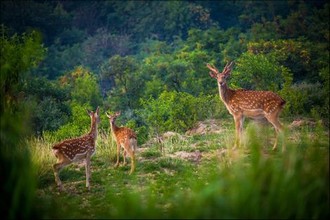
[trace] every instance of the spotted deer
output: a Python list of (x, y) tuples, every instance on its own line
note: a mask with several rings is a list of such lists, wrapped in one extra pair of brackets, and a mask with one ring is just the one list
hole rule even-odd
[(63, 142), (56, 144), (52, 147), (53, 152), (57, 159), (57, 163), (53, 165), (54, 174), (56, 183), (60, 190), (63, 189), (61, 181), (59, 177), (59, 173), (61, 169), (70, 164), (84, 160), (85, 160), (86, 183), (86, 187), (90, 190), (90, 185), (89, 181), (91, 173), (90, 168), (90, 161), (92, 156), (95, 152), (95, 144), (97, 136), (97, 127), (99, 123), (99, 109), (98, 106), (95, 112), (87, 110), (87, 112), (91, 119), (90, 131), (86, 134), (80, 137), (72, 139), (64, 140)]
[[(207, 68), (212, 71), (209, 73), (211, 77), (217, 79), (220, 97), (229, 112), (233, 116), (235, 123), (236, 134), (235, 141), (235, 147), (240, 146), (241, 136), (243, 128), (243, 122), (245, 117), (257, 119), (261, 119), (265, 118), (274, 126), (276, 134), (275, 142), (273, 146), (273, 150), (275, 150), (277, 146), (279, 133), (282, 129), (282, 126), (279, 121), (279, 115), (284, 106), (286, 102), (282, 98), (276, 94), (270, 91), (254, 91), (241, 89), (239, 90), (234, 90), (229, 88), (226, 81), (230, 75), (232, 70), (233, 62), (229, 63), (228, 62), (221, 73), (212, 64), (207, 64)], [(282, 147), (282, 151), (284, 151), (284, 144)]]
[(137, 148), (137, 138), (136, 133), (132, 130), (126, 127), (120, 127), (116, 126), (115, 121), (117, 117), (122, 113), (119, 112), (114, 113), (116, 114), (111, 115), (107, 113), (106, 114), (106, 115), (109, 119), (110, 127), (111, 125), (111, 130), (113, 137), (115, 140), (117, 147), (117, 160), (115, 166), (116, 167), (120, 166), (119, 165), (119, 158), (121, 146), (124, 149), (123, 156), (124, 161), (124, 165), (126, 165), (126, 157), (127, 153), (130, 156), (131, 160), (131, 169), (129, 174), (132, 174), (135, 169), (135, 152)]

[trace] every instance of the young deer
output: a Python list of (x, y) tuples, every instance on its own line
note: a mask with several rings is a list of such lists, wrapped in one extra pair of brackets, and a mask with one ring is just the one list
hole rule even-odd
[(115, 166), (116, 167), (120, 166), (119, 165), (119, 160), (120, 148), (122, 147), (124, 150), (123, 156), (124, 158), (124, 165), (126, 165), (126, 154), (130, 155), (131, 161), (131, 169), (129, 174), (132, 174), (135, 169), (135, 152), (137, 148), (137, 137), (135, 132), (128, 128), (124, 127), (120, 127), (116, 126), (115, 122), (116, 118), (120, 115), (120, 112), (116, 112), (115, 114), (111, 115), (107, 113), (106, 114), (109, 119), (110, 124), (112, 133), (117, 145), (117, 160)]
[[(207, 68), (211, 70), (209, 73), (211, 77), (217, 79), (220, 97), (229, 112), (234, 118), (236, 131), (236, 136), (235, 145), (237, 148), (240, 144), (241, 134), (242, 133), (244, 117), (259, 119), (265, 118), (274, 126), (276, 133), (276, 137), (274, 145), (272, 150), (276, 149), (277, 145), (279, 132), (282, 130), (282, 126), (279, 121), (279, 115), (284, 106), (286, 102), (282, 98), (276, 94), (270, 91), (260, 91), (238, 90), (233, 90), (227, 87), (226, 79), (230, 76), (232, 69), (233, 63), (232, 61), (229, 65), (228, 62), (221, 73), (213, 65), (207, 64)], [(284, 144), (282, 147), (282, 151), (284, 151)]]
[(83, 136), (73, 139), (69, 139), (57, 144), (52, 147), (53, 152), (57, 158), (57, 163), (53, 165), (55, 180), (58, 187), (62, 190), (63, 189), (61, 181), (59, 177), (59, 173), (61, 169), (70, 164), (78, 161), (85, 160), (86, 183), (86, 187), (90, 190), (90, 186), (89, 179), (91, 174), (90, 171), (90, 163), (91, 157), (95, 152), (95, 143), (97, 136), (97, 126), (99, 122), (99, 108), (98, 106), (95, 112), (86, 110), (91, 119), (91, 127), (89, 132)]

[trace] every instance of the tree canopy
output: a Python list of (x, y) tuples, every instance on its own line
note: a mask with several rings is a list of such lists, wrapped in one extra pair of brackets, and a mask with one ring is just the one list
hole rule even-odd
[[(47, 1), (31, 0), (29, 1), (1, 1), (1, 95), (5, 97), (6, 103), (19, 97), (29, 103), (35, 113), (32, 117), (33, 131), (39, 135), (44, 131), (53, 131), (74, 122), (69, 118), (84, 108), (101, 106), (106, 110), (123, 110), (123, 119), (137, 126), (153, 127), (154, 122), (149, 120), (152, 116), (151, 110), (149, 117), (141, 113), (142, 108), (151, 109), (163, 100), (172, 97), (192, 103), (199, 103), (199, 99), (212, 100), (209, 96), (218, 96), (217, 87), (209, 77), (205, 63), (212, 63), (220, 69), (229, 61), (236, 61), (233, 73), (229, 81), (231, 87), (262, 90), (271, 90), (280, 93), (288, 104), (285, 116), (308, 115), (318, 111), (323, 117), (328, 118), (329, 102), (329, 49), (329, 14), (329, 4), (324, 0), (314, 1), (65, 1)], [(220, 117), (221, 113), (215, 114), (210, 107), (197, 115)], [(187, 104), (184, 115), (192, 114), (193, 105)], [(162, 120), (170, 120), (164, 112)], [(164, 102), (168, 109), (173, 104)], [(82, 128), (77, 122), (77, 132)], [(166, 128), (174, 128), (171, 124)], [(198, 116), (193, 120), (202, 119)]]

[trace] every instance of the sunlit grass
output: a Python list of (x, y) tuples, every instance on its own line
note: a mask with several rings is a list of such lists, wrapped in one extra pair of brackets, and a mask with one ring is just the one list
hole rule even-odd
[[(55, 160), (49, 152), (51, 147), (49, 141), (38, 139), (32, 140), (31, 150), (38, 179), (42, 182), (37, 192), (39, 201), (44, 204), (43, 208), (48, 214), (44, 217), (77, 218), (324, 218), (329, 216), (329, 132), (321, 126), (307, 127), (287, 130), (284, 137), (287, 150), (283, 154), (280, 145), (278, 150), (273, 151), (274, 132), (272, 128), (256, 126), (252, 123), (246, 123), (244, 135), (244, 145), (239, 148), (233, 148), (234, 128), (224, 129), (220, 134), (206, 134), (168, 138), (162, 142), (163, 152), (158, 144), (149, 146), (137, 153), (138, 158), (136, 170), (132, 175), (128, 175), (130, 169), (129, 165), (114, 168), (116, 147), (110, 135), (102, 132), (98, 137), (96, 154), (92, 159), (91, 191), (86, 191), (84, 184), (85, 176), (84, 167), (80, 168), (74, 165), (63, 170), (60, 175), (63, 180), (65, 191), (61, 194), (56, 190), (51, 167)], [(202, 155), (200, 161), (196, 162), (175, 156), (177, 152), (182, 151), (192, 153), (198, 150)], [(58, 212), (51, 211), (50, 203), (58, 208)], [(67, 206), (61, 207), (62, 202)]]
[(44, 139), (38, 138), (32, 138), (28, 140), (27, 141), (27, 145), (29, 146), (33, 168), (34, 171), (38, 179), (37, 183), (40, 185), (51, 184), (52, 180), (53, 181), (52, 177), (53, 171), (52, 166), (56, 161), (56, 159), (51, 150), (51, 147), (53, 143), (51, 139), (45, 138)]

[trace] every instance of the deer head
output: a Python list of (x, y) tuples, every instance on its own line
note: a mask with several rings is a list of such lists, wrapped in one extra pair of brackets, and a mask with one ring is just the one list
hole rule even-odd
[(109, 119), (111, 123), (113, 123), (117, 117), (121, 115), (121, 114), (120, 110), (119, 112), (117, 112), (113, 114), (112, 115), (106, 112), (106, 115)]
[(208, 69), (212, 70), (209, 73), (211, 77), (217, 79), (218, 82), (221, 86), (225, 84), (228, 77), (230, 76), (234, 62), (231, 62), (226, 64), (222, 72), (220, 73), (217, 68), (210, 64), (207, 64)]
[(92, 123), (97, 123), (98, 125), (100, 121), (99, 112), (99, 108), (98, 106), (95, 112), (96, 113), (92, 112), (94, 111), (86, 110), (88, 115), (89, 115), (92, 121)]

